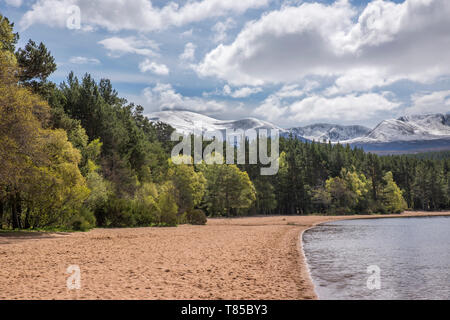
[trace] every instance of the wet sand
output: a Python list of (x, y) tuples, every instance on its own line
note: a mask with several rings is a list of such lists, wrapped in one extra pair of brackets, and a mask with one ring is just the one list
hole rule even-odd
[[(207, 226), (182, 226), (174, 228), (98, 229), (85, 233), (55, 233), (51, 234), (29, 233), (0, 233), (0, 299), (232, 299), (317, 299), (308, 271), (301, 246), (301, 235), (304, 230), (320, 223), (343, 219), (388, 217), (384, 216), (352, 216), (338, 217), (316, 216), (277, 216), (228, 219), (209, 219)], [(72, 265), (78, 265), (81, 272), (81, 288), (77, 290), (68, 290), (66, 269)], [(450, 212), (430, 213), (417, 212), (391, 216), (396, 217), (442, 215), (450, 215)]]

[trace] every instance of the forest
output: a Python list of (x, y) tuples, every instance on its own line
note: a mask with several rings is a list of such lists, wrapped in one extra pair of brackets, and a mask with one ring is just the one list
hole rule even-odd
[(401, 156), (379, 156), (338, 144), (304, 143), (292, 137), (280, 138), (279, 173), (273, 176), (261, 176), (259, 165), (200, 164), (196, 165), (175, 165), (170, 158), (174, 142), (169, 140), (174, 129), (163, 123), (152, 123), (144, 116), (144, 108), (121, 98), (108, 79), (95, 80), (87, 73), (81, 79), (71, 72), (63, 83), (57, 84), (47, 80), (57, 68), (54, 57), (43, 43), (38, 44), (30, 39), (24, 48), (16, 48), (19, 36), (14, 30), (14, 24), (0, 14), (0, 229), (43, 229), (86, 230), (96, 227), (120, 227), (173, 226), (186, 223), (205, 224), (207, 217), (223, 217), (253, 215), (275, 215), (399, 213), (407, 209), (436, 211), (450, 209), (450, 159), (448, 151), (433, 155)]

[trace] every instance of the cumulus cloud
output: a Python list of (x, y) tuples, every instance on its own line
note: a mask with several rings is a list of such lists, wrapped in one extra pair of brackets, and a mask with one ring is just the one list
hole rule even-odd
[(236, 24), (233, 18), (227, 18), (227, 20), (218, 22), (214, 25), (212, 29), (215, 33), (214, 38), (214, 42), (218, 43), (226, 41), (228, 37), (227, 32), (230, 29), (234, 28)]
[(385, 68), (380, 67), (376, 68), (357, 68), (349, 70), (336, 79), (334, 85), (326, 90), (326, 95), (343, 94), (354, 92), (368, 91), (374, 88), (387, 86), (396, 82), (397, 81), (402, 79), (402, 75), (390, 75)]
[(90, 64), (97, 65), (101, 63), (100, 60), (99, 60), (95, 58), (90, 58), (79, 56), (75, 56), (77, 57), (71, 57), (69, 60), (70, 63), (75, 64)]
[(289, 106), (283, 106), (282, 101), (277, 95), (271, 95), (263, 101), (263, 103), (253, 110), (253, 114), (258, 117), (260, 117), (271, 121), (275, 121), (281, 118), (286, 117), (289, 111)]
[(430, 93), (420, 94), (416, 94), (412, 96), (412, 105), (405, 109), (405, 114), (409, 115), (413, 114), (436, 113), (443, 113), (445, 114), (450, 112), (450, 89), (445, 91), (438, 91)]
[(159, 48), (158, 44), (151, 40), (145, 38), (129, 37), (124, 38), (116, 37), (112, 37), (99, 41), (99, 43), (108, 50), (110, 56), (119, 57), (124, 54), (135, 54), (145, 56), (158, 56), (158, 52)]
[(226, 104), (212, 100), (207, 100), (197, 97), (187, 97), (176, 92), (170, 84), (163, 84), (159, 83), (154, 87), (149, 87), (143, 90), (143, 94), (146, 100), (146, 104), (150, 107), (151, 110), (183, 110), (206, 113), (213, 113), (223, 111), (227, 108)]
[(275, 97), (276, 96), (280, 98), (287, 98), (300, 97), (320, 87), (320, 83), (317, 81), (311, 80), (306, 81), (302, 87), (300, 84), (288, 84), (283, 86), (280, 90), (275, 93)]
[(168, 67), (167, 66), (163, 64), (159, 64), (155, 62), (151, 62), (148, 58), (141, 63), (139, 64), (139, 68), (142, 73), (149, 71), (155, 74), (160, 75), (168, 75), (170, 71)]
[(183, 61), (193, 61), (195, 58), (196, 45), (190, 42), (185, 45), (185, 47), (184, 52), (180, 55), (180, 59)]
[(270, 0), (246, 0), (232, 1), (214, 0), (188, 1), (181, 6), (172, 1), (162, 7), (154, 6), (151, 0), (135, 0), (131, 1), (115, 0), (38, 0), (32, 5), (30, 10), (26, 12), (20, 22), (20, 26), (25, 29), (36, 23), (46, 24), (52, 26), (65, 27), (68, 16), (67, 8), (73, 5), (79, 6), (82, 13), (82, 24), (94, 27), (100, 27), (112, 31), (128, 30), (149, 31), (162, 30), (172, 26), (181, 26), (211, 18), (224, 16), (230, 14), (241, 14), (252, 8), (260, 8), (266, 6)]
[(278, 119), (288, 119), (291, 123), (295, 122), (300, 123), (319, 121), (330, 121), (334, 122), (344, 119), (347, 121), (358, 120), (365, 120), (370, 119), (382, 112), (388, 112), (396, 110), (401, 104), (398, 102), (392, 101), (387, 98), (391, 94), (387, 92), (382, 94), (370, 93), (360, 94), (362, 95), (351, 94), (334, 97), (326, 97), (316, 94), (311, 94), (302, 99), (287, 104), (280, 95), (275, 94), (271, 95), (259, 106), (255, 109), (253, 113), (266, 119), (274, 121)]
[(186, 31), (183, 31), (180, 35), (180, 37), (192, 37), (193, 33), (193, 29), (192, 28)]
[(229, 85), (225, 85), (223, 90), (223, 94), (227, 96), (230, 96), (234, 98), (244, 98), (248, 97), (252, 95), (263, 91), (262, 88), (256, 87), (245, 87), (237, 89), (233, 91)]
[(446, 0), (406, 0), (402, 3), (378, 0), (372, 1), (360, 12), (346, 0), (340, 0), (330, 4), (304, 2), (297, 6), (284, 6), (280, 9), (264, 15), (259, 19), (247, 24), (232, 43), (228, 45), (221, 44), (206, 54), (201, 63), (196, 66), (197, 73), (201, 76), (211, 76), (225, 80), (234, 85), (261, 85), (269, 83), (293, 83), (311, 75), (319, 77), (333, 77), (338, 80), (328, 93), (335, 94), (357, 93), (369, 90), (374, 87), (388, 85), (400, 79), (406, 79), (418, 82), (431, 82), (438, 77), (450, 73), (450, 8), (450, 2)]
[(358, 95), (352, 94), (330, 98), (328, 98), (318, 95), (313, 95), (296, 102), (289, 106), (289, 111), (294, 120), (302, 121), (321, 120), (339, 120), (343, 119), (348, 120), (362, 120), (369, 119), (381, 112), (391, 111), (399, 107), (401, 103), (390, 101), (385, 95), (372, 93)]

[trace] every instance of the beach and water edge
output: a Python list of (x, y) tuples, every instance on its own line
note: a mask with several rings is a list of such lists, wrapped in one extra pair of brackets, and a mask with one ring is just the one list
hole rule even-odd
[[(450, 216), (450, 212), (406, 212), (400, 215), (316, 216), (279, 216), (224, 219), (209, 219), (207, 226), (181, 226), (174, 228), (97, 229), (84, 233), (0, 233), (0, 299), (118, 299), (132, 300), (136, 299), (189, 300), (289, 300), (318, 299), (303, 249), (302, 236), (305, 231), (320, 224), (337, 220), (445, 216)], [(67, 288), (68, 268), (74, 265), (79, 267), (81, 276), (81, 287), (75, 291)]]

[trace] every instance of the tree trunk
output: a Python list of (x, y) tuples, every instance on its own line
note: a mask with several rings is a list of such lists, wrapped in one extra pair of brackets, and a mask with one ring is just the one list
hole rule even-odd
[(19, 227), (19, 223), (17, 213), (17, 207), (16, 198), (13, 196), (12, 195), (10, 199), (11, 205), (11, 218), (12, 228), (14, 229), (18, 229)]
[(16, 195), (17, 211), (17, 213), (18, 225), (21, 230), (23, 228), (21, 216), (22, 216), (22, 204), (21, 200), (20, 195), (18, 192)]
[(30, 211), (30, 207), (27, 207), (25, 218), (24, 227), (26, 229), (30, 229), (31, 227), (29, 219)]
[(4, 206), (3, 201), (0, 201), (0, 229), (3, 229), (3, 222)]
[(21, 223), (21, 217), (22, 209), (20, 197), (18, 193), (16, 195), (11, 197), (11, 210), (12, 216), (11, 214), (12, 220), (12, 225), (13, 229), (18, 229), (22, 228)]

